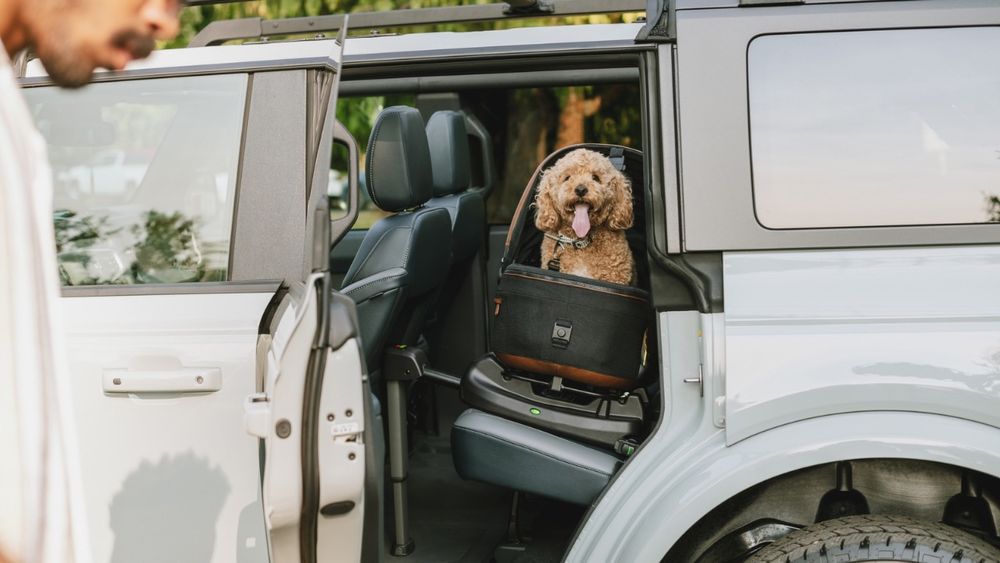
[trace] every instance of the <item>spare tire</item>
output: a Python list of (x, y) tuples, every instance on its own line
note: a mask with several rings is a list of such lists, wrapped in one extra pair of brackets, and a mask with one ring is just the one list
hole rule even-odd
[(985, 541), (959, 529), (939, 523), (920, 521), (906, 516), (872, 515), (861, 515), (827, 520), (789, 534), (774, 542), (747, 559), (745, 563), (850, 563), (876, 561), (962, 563), (1000, 563), (1000, 550)]

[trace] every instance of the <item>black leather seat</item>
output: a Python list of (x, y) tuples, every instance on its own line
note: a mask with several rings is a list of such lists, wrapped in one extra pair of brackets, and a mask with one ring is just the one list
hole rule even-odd
[(455, 274), (457, 267), (471, 260), (482, 246), (486, 228), (485, 221), (485, 205), (481, 192), (469, 190), (471, 179), (471, 159), (464, 113), (456, 111), (437, 111), (428, 121), (426, 128), (431, 157), (433, 177), (433, 198), (427, 203), (428, 207), (442, 208), (448, 211), (452, 222), (452, 261), (453, 265), (451, 278)]
[(612, 454), (506, 419), (470, 408), (458, 417), (452, 429), (451, 440), (455, 467), (461, 477), (583, 505), (590, 504), (598, 496), (621, 465), (621, 461)]
[[(426, 131), (430, 147), (434, 182), (434, 196), (426, 205), (447, 210), (452, 222), (452, 262), (435, 308), (429, 316), (424, 334), (430, 345), (429, 353), (433, 364), (446, 372), (458, 374), (475, 354), (471, 334), (482, 334), (477, 332), (475, 304), (478, 288), (475, 284), (485, 277), (485, 273), (473, 271), (484, 266), (476, 259), (483, 247), (486, 230), (485, 204), (482, 191), (470, 189), (471, 179), (471, 160), (468, 134), (463, 113), (456, 111), (438, 111), (428, 121)], [(465, 333), (465, 337), (457, 339), (453, 337), (456, 330)]]
[(446, 209), (423, 206), (431, 198), (433, 182), (428, 144), (423, 121), (417, 109), (394, 105), (382, 111), (376, 121), (367, 148), (365, 173), (368, 192), (373, 202), (381, 209), (394, 214), (375, 223), (367, 233), (344, 279), (342, 292), (356, 301), (362, 342), (369, 372), (375, 374), (380, 367), (384, 348), (389, 345), (412, 345), (417, 343), (422, 327), (450, 266), (451, 219)]

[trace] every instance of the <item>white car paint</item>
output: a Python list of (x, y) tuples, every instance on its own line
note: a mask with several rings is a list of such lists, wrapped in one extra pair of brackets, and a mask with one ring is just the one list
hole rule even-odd
[[(260, 496), (258, 442), (244, 430), (242, 408), (245, 398), (255, 391), (255, 356), (258, 324), (271, 297), (271, 292), (171, 295), (141, 295), (65, 297), (59, 301), (66, 328), (73, 393), (94, 560), (106, 563), (157, 559), (138, 555), (169, 547), (171, 554), (216, 563), (268, 561)], [(202, 369), (220, 373), (219, 391), (189, 393), (188, 382), (177, 382), (175, 394), (161, 384), (156, 393), (107, 393), (103, 382), (107, 374), (145, 383), (186, 369), (194, 380)], [(215, 539), (207, 546), (204, 538)]]
[(782, 424), (827, 414), (858, 411), (895, 410), (933, 413), (965, 418), (1000, 428), (1000, 301), (995, 298), (1000, 282), (1000, 246), (967, 246), (850, 250), (728, 253), (724, 256), (726, 366), (726, 431), (729, 444)]

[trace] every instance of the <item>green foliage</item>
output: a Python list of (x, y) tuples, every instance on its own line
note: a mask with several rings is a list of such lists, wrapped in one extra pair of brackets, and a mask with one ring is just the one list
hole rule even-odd
[(985, 196), (987, 212), (987, 222), (1000, 222), (1000, 196), (994, 195)]
[[(253, 17), (275, 19), (333, 14), (425, 8), (493, 3), (498, 0), (257, 0), (255, 1), (185, 8), (181, 15), (181, 31), (177, 38), (166, 42), (162, 46), (168, 48), (183, 47), (202, 29), (213, 21)], [(517, 19), (489, 22), (443, 24), (427, 26), (414, 26), (406, 29), (410, 32), (448, 31), (474, 31), (523, 27), (543, 23), (547, 25), (562, 23), (576, 24), (589, 23), (609, 23), (635, 20), (640, 14), (619, 14), (583, 16), (560, 18)], [(386, 28), (387, 33), (399, 31)]]
[[(54, 214), (55, 235), (61, 281), (63, 286), (88, 285), (168, 283), (226, 281), (225, 268), (209, 268), (205, 255), (212, 250), (200, 248), (195, 220), (186, 218), (180, 213), (165, 213), (150, 211), (142, 215), (142, 223), (133, 224), (128, 230), (108, 227), (108, 217), (82, 216), (70, 210), (57, 210)], [(101, 265), (91, 272), (95, 255), (103, 258), (105, 262), (126, 270), (100, 276)], [(116, 239), (127, 248), (123, 251), (114, 251)], [(131, 244), (121, 239), (127, 231)]]
[[(91, 255), (87, 250), (95, 244), (106, 237), (113, 236), (121, 229), (108, 229), (106, 218), (98, 218), (91, 216), (79, 216), (76, 212), (68, 210), (55, 210), (54, 215), (54, 228), (59, 267), (59, 274), (63, 285), (69, 285), (80, 284), (79, 280), (74, 280), (70, 271), (86, 271), (91, 261)], [(85, 282), (94, 283), (108, 283), (113, 280), (102, 281), (95, 278), (88, 278)]]
[(195, 281), (223, 281), (219, 280), (206, 279), (206, 270), (195, 236), (195, 223), (178, 212), (167, 214), (152, 210), (145, 215), (145, 224), (132, 226), (132, 232), (138, 239), (134, 246), (135, 260), (132, 264), (131, 275), (135, 283), (171, 283)]

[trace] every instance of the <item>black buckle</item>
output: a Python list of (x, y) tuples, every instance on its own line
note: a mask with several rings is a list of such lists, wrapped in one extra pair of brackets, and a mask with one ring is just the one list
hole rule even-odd
[(566, 349), (570, 342), (572, 331), (572, 322), (565, 320), (556, 320), (552, 332), (551, 341), (554, 346), (561, 349)]
[(630, 438), (623, 438), (616, 441), (613, 447), (615, 452), (626, 457), (631, 456), (639, 446), (639, 442), (637, 440)]

